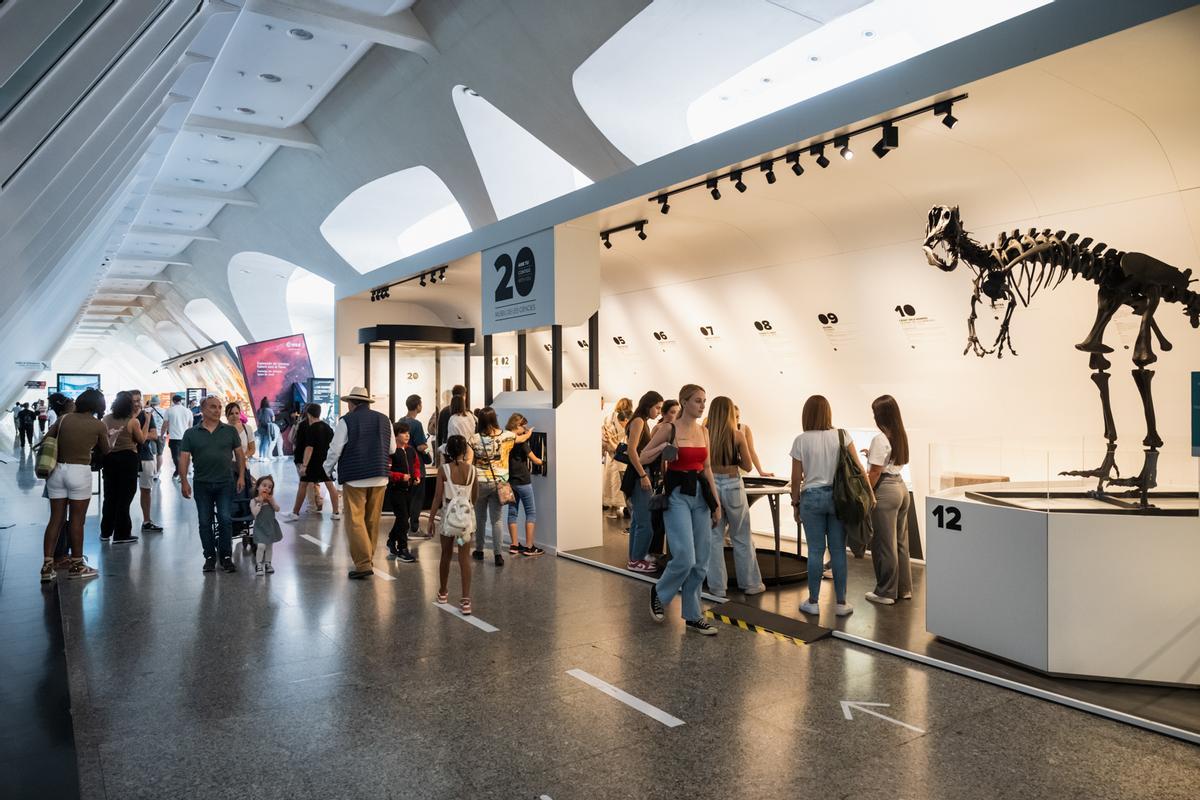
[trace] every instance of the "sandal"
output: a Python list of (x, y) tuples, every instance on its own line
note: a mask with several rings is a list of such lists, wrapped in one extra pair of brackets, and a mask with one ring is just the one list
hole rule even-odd
[(463, 597), (460, 603), (460, 608), (461, 612), (464, 616), (472, 614), (472, 608), (471, 599), (467, 597)]
[(436, 602), (439, 604), (446, 604), (448, 601), (448, 593), (439, 591), (436, 597)]

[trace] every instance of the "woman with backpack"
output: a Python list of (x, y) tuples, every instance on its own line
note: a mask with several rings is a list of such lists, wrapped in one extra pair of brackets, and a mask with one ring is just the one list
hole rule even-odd
[(802, 409), (802, 433), (795, 439), (792, 448), (791, 498), (796, 520), (802, 522), (808, 548), (807, 563), (808, 600), (800, 605), (800, 610), (805, 614), (819, 615), (819, 600), (825, 552), (827, 545), (831, 556), (837, 616), (847, 616), (853, 612), (853, 606), (846, 601), (847, 568), (845, 528), (835, 513), (833, 487), (842, 449), (846, 450), (862, 471), (851, 437), (843, 431), (833, 427), (831, 408), (827, 399), (819, 394), (808, 397)]
[(866, 600), (883, 605), (893, 605), (897, 599), (912, 599), (912, 585), (908, 543), (907, 519), (910, 505), (909, 493), (901, 474), (902, 468), (909, 460), (908, 440), (896, 399), (884, 394), (872, 403), (874, 420), (881, 433), (874, 437), (867, 452), (868, 468), (868, 482), (872, 487), (877, 501), (872, 514), (873, 534), (870, 547), (876, 579), (875, 589), (865, 594)]
[(502, 507), (514, 501), (515, 495), (509, 483), (509, 456), (514, 444), (527, 441), (532, 435), (532, 427), (526, 428), (519, 432), (501, 429), (494, 409), (486, 406), (475, 413), (478, 423), (477, 431), (471, 436), (469, 442), (478, 476), (477, 502), (475, 506), (476, 522), (475, 560), (482, 560), (488, 531), (492, 534), (495, 566), (503, 566), (504, 560), (501, 550), (505, 542), (501, 520)]
[[(449, 570), (454, 548), (458, 544), (462, 592), (460, 610), (465, 616), (472, 613), (470, 594), (471, 586), (471, 565), (467, 546), (475, 529), (474, 505), (478, 491), (475, 467), (466, 459), (470, 449), (465, 438), (459, 435), (450, 436), (445, 446), (446, 461), (439, 470), (429, 517), (429, 536), (440, 533), (441, 555), (439, 567), (440, 582), (436, 600), (439, 604), (447, 604)], [(440, 513), (442, 519), (441, 526), (436, 525)]]

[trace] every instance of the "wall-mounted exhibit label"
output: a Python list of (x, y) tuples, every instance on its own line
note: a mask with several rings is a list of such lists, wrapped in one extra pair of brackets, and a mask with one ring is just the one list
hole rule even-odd
[(16, 361), (15, 364), (18, 369), (33, 370), (37, 370), (42, 371), (49, 370), (50, 366), (48, 362), (40, 361)]
[(555, 242), (553, 229), (546, 229), (526, 237), (483, 251), (481, 264), (482, 276), (483, 334), (494, 334), (547, 326), (556, 323), (554, 299)]
[(945, 341), (945, 332), (943, 327), (932, 317), (918, 311), (911, 303), (896, 304), (893, 310), (897, 315), (901, 329), (911, 349), (918, 349), (923, 346), (934, 345)]
[(856, 326), (848, 322), (838, 313), (834, 311), (824, 311), (817, 314), (817, 319), (828, 342), (832, 347), (834, 351), (839, 351), (856, 340), (857, 330)]

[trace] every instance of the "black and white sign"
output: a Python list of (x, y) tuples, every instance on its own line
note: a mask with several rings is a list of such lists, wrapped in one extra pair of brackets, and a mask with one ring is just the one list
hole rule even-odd
[(501, 246), (485, 250), (482, 255), (482, 328), (485, 335), (549, 326), (555, 323), (554, 286), (555, 238), (553, 229), (546, 229)]

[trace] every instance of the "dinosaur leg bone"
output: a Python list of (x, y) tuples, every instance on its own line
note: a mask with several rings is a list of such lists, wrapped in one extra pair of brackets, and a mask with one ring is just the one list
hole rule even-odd
[(1105, 330), (1115, 313), (1122, 304), (1122, 293), (1114, 289), (1101, 287), (1098, 294), (1098, 307), (1096, 319), (1093, 327), (1084, 341), (1075, 345), (1076, 349), (1091, 353), (1112, 353), (1112, 348), (1102, 343)]
[(978, 304), (981, 298), (980, 291), (980, 278), (977, 276), (970, 304), (970, 314), (968, 318), (968, 343), (962, 355), (972, 352), (982, 358), (992, 352), (983, 347), (977, 336), (976, 325)]
[(1148, 492), (1156, 486), (1156, 473), (1158, 450), (1163, 443), (1157, 431), (1151, 384), (1155, 371), (1139, 367), (1131, 372), (1142, 400), (1148, 434), (1142, 441), (1146, 448), (1143, 469), (1136, 477), (1114, 480), (1111, 484), (1133, 487), (1133, 493), (1140, 495), (1142, 507), (1148, 507)]
[(1096, 385), (1100, 395), (1104, 424), (1104, 433), (1107, 443), (1106, 453), (1102, 464), (1094, 469), (1064, 471), (1060, 475), (1090, 478), (1095, 478), (1099, 481), (1093, 495), (1104, 495), (1106, 483), (1113, 480), (1114, 473), (1119, 477), (1120, 471), (1116, 464), (1117, 433), (1112, 409), (1109, 383), (1111, 375), (1105, 371), (1112, 365), (1101, 353), (1092, 353), (1089, 364), (1093, 372), (1091, 378)]
[(1140, 368), (1145, 367), (1157, 361), (1157, 356), (1153, 351), (1153, 331), (1157, 328), (1154, 319), (1154, 314), (1161, 299), (1157, 290), (1147, 290), (1140, 311), (1141, 321), (1134, 348), (1133, 363)]

